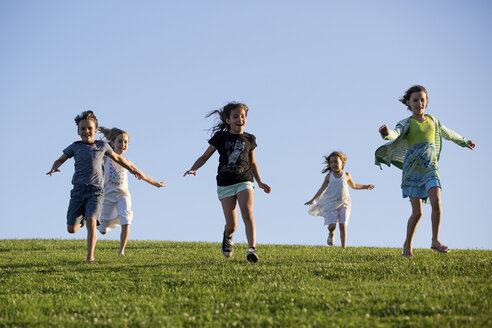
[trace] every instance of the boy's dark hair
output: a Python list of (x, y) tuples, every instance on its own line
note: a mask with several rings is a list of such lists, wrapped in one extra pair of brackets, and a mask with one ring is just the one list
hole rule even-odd
[(227, 124), (226, 119), (230, 118), (231, 112), (235, 109), (240, 108), (244, 109), (247, 117), (248, 108), (245, 104), (236, 102), (230, 102), (221, 109), (219, 110), (215, 110), (207, 114), (206, 117), (207, 118), (215, 114), (218, 114), (219, 119), (217, 123), (210, 129), (212, 135), (218, 131), (229, 131), (231, 127)]
[(415, 85), (411, 87), (405, 92), (405, 93), (403, 97), (398, 100), (403, 103), (408, 108), (406, 109), (411, 110), (410, 106), (408, 106), (406, 102), (410, 99), (412, 93), (417, 92), (423, 92), (425, 93), (427, 98), (427, 103), (429, 100), (428, 93), (426, 89), (423, 86), (419, 85)]
[(85, 120), (90, 120), (94, 121), (96, 129), (98, 128), (98, 121), (93, 111), (89, 110), (87, 111), (85, 111), (75, 117), (75, 119), (74, 119), (77, 126), (78, 126), (80, 121)]
[(342, 168), (343, 168), (347, 160), (347, 156), (343, 153), (339, 151), (333, 151), (330, 155), (326, 156), (324, 156), (325, 162), (324, 160), (324, 164), (326, 164), (326, 166), (322, 171), (322, 173), (325, 173), (331, 170), (330, 165), (330, 158), (334, 156), (335, 156), (339, 157), (342, 163)]

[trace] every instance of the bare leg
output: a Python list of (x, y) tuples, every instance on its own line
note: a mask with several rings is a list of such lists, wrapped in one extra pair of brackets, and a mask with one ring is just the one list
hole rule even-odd
[(252, 189), (247, 189), (238, 193), (237, 196), (238, 201), (241, 212), (242, 218), (245, 225), (245, 230), (249, 246), (250, 247), (255, 247), (256, 243), (256, 231), (253, 212), (254, 197), (254, 193)]
[(128, 224), (124, 224), (126, 225), (122, 225), (120, 237), (120, 248), (118, 252), (118, 255), (124, 256), (124, 254), (125, 248), (129, 237), (130, 229), (130, 225)]
[(334, 244), (334, 232), (336, 228), (336, 224), (329, 224), (328, 226), (329, 234), (328, 238), (327, 243), (329, 246), (333, 246)]
[(86, 219), (87, 229), (87, 263), (91, 263), (95, 261), (94, 257), (94, 253), (97, 240), (97, 236), (96, 231), (97, 220), (94, 217), (90, 217)]
[(418, 223), (422, 216), (422, 200), (419, 198), (410, 197), (410, 201), (412, 208), (412, 213), (409, 219), (407, 224), (407, 228), (406, 239), (403, 247), (403, 251), (402, 256), (408, 256), (413, 257), (412, 244), (412, 240), (416, 230)]
[(438, 186), (430, 189), (428, 193), (431, 204), (432, 210), (431, 216), (432, 228), (432, 240), (431, 247), (442, 249), (440, 248), (448, 248), (439, 241), (439, 233), (442, 214), (441, 195), (441, 190)]
[(237, 227), (236, 201), (236, 197), (234, 196), (230, 196), (232, 197), (228, 197), (221, 199), (221, 202), (226, 222), (224, 230), (225, 230), (227, 236), (230, 237), (236, 231)]
[(69, 233), (73, 233), (77, 232), (80, 227), (82, 227), (82, 224), (77, 224), (79, 225), (67, 225), (67, 230)]
[(339, 223), (340, 233), (341, 244), (342, 248), (346, 248), (346, 224)]

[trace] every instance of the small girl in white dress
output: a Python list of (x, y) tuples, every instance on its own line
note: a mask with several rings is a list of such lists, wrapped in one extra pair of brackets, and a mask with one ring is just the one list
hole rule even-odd
[[(106, 157), (104, 167), (105, 171), (104, 192), (104, 201), (100, 220), (101, 224), (97, 228), (101, 234), (105, 234), (110, 230), (121, 226), (120, 245), (118, 255), (123, 256), (129, 236), (130, 228), (133, 218), (133, 213), (131, 209), (131, 198), (128, 186), (128, 182), (127, 171), (117, 163)], [(129, 143), (129, 134), (125, 131), (118, 128), (109, 129), (104, 127), (99, 127), (99, 130), (108, 141), (115, 152), (121, 155), (128, 149)], [(159, 188), (165, 186), (166, 182), (158, 182), (145, 174), (142, 173), (142, 180)]]
[(339, 223), (341, 243), (342, 248), (346, 248), (346, 228), (350, 216), (351, 206), (351, 201), (348, 186), (354, 189), (373, 189), (375, 185), (364, 185), (356, 184), (349, 173), (343, 171), (347, 158), (345, 154), (336, 151), (325, 157), (326, 168), (321, 173), (328, 172), (320, 188), (312, 199), (304, 204), (307, 205), (312, 205), (309, 209), (309, 214), (316, 216), (322, 216), (325, 220), (325, 226), (328, 225), (329, 234), (327, 242), (329, 246), (334, 246), (334, 231), (336, 227), (336, 223)]

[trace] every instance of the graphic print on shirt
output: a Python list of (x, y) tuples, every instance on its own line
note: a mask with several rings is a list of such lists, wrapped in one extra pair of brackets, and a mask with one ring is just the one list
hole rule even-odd
[(245, 148), (245, 144), (244, 142), (239, 140), (235, 140), (234, 142), (226, 142), (225, 149), (226, 147), (228, 159), (228, 164), (223, 166), (223, 171), (235, 173), (242, 173), (240, 172), (239, 171), (240, 167), (238, 162), (240, 159), (241, 155)]
[(124, 179), (125, 169), (121, 166), (118, 164), (111, 161), (109, 166), (108, 179), (108, 183), (112, 185), (120, 186), (124, 184)]

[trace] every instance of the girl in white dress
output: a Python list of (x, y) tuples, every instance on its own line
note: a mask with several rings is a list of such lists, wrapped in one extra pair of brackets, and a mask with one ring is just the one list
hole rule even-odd
[[(97, 228), (103, 235), (112, 229), (121, 226), (120, 245), (118, 255), (123, 256), (129, 236), (130, 229), (130, 225), (133, 219), (133, 213), (131, 209), (131, 198), (128, 187), (128, 182), (127, 171), (109, 158), (106, 158), (104, 166), (105, 170), (104, 195), (104, 201), (100, 220), (101, 224)], [(104, 127), (99, 127), (99, 132), (101, 132), (108, 141), (115, 152), (121, 155), (128, 149), (129, 143), (129, 134), (125, 131), (118, 128), (109, 129)], [(166, 182), (158, 182), (145, 174), (142, 173), (142, 180), (143, 180), (159, 188), (165, 186)]]
[(349, 173), (343, 171), (347, 158), (345, 154), (336, 151), (325, 157), (326, 168), (321, 173), (328, 172), (320, 188), (311, 200), (305, 203), (305, 205), (312, 205), (309, 209), (309, 214), (316, 216), (322, 216), (325, 220), (325, 226), (328, 226), (329, 234), (327, 242), (329, 246), (334, 246), (334, 231), (336, 227), (336, 223), (339, 223), (341, 243), (342, 248), (346, 248), (346, 228), (350, 216), (351, 206), (351, 201), (348, 186), (354, 189), (374, 189), (374, 184), (364, 185), (356, 184)]

